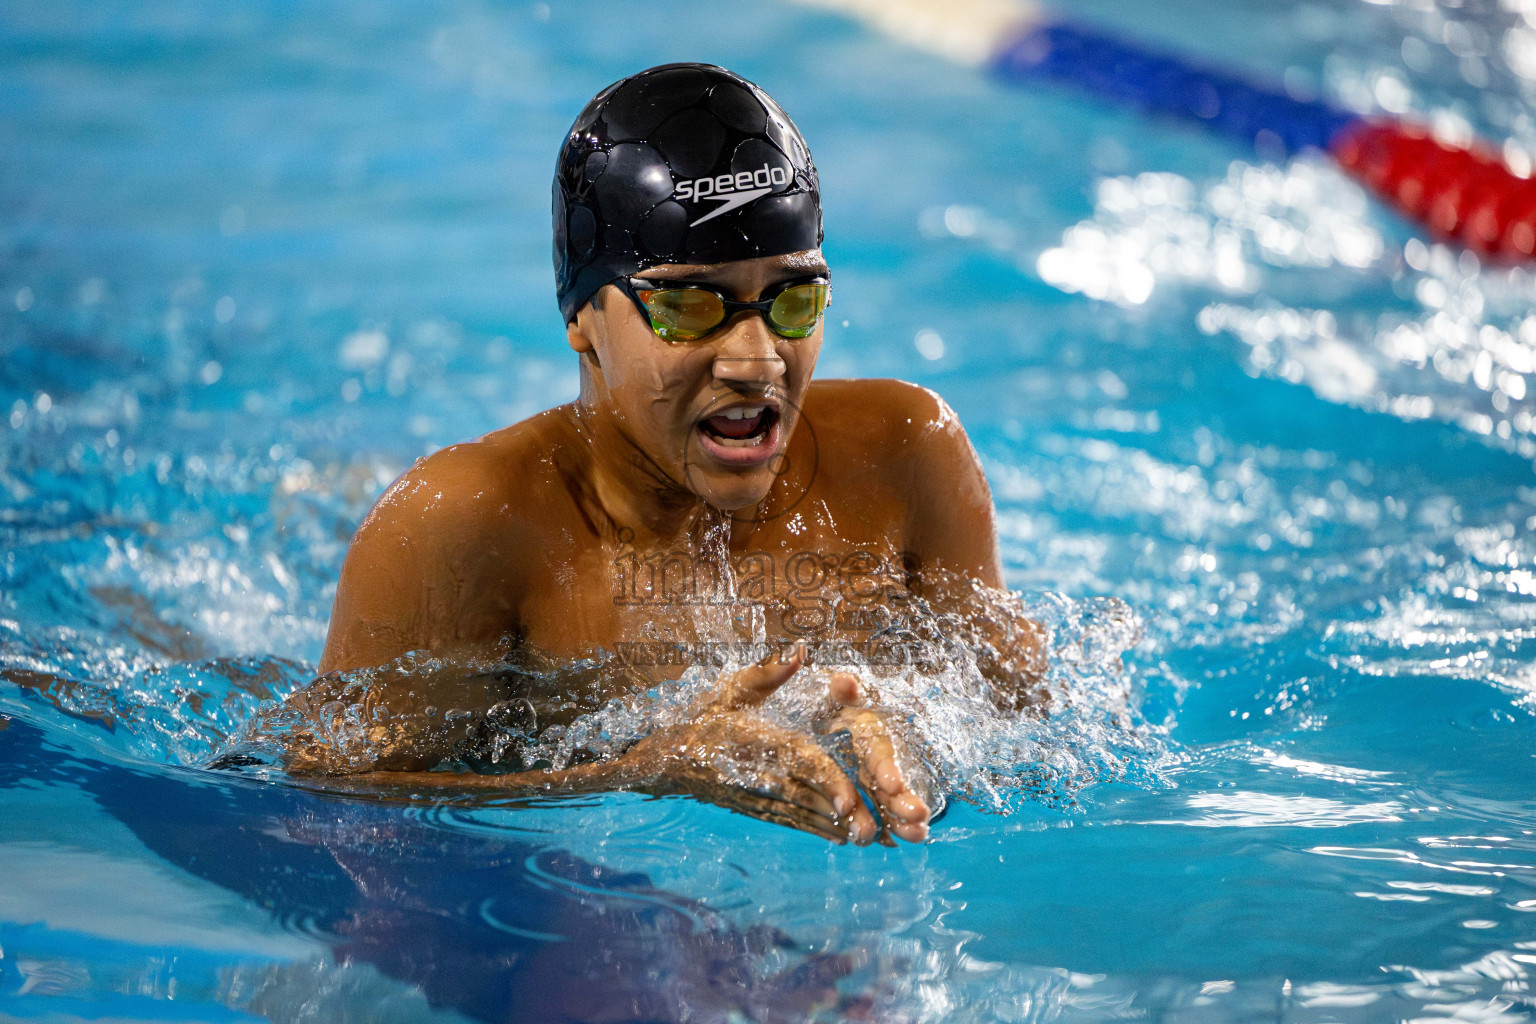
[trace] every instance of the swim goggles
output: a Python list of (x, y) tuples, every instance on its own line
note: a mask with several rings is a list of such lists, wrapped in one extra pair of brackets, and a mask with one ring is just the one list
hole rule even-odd
[(775, 334), (788, 339), (804, 338), (812, 333), (830, 302), (830, 281), (824, 276), (785, 282), (772, 286), (755, 303), (734, 300), (705, 285), (646, 281), (642, 278), (620, 277), (615, 282), (626, 292), (659, 338), (670, 343), (691, 343), (705, 339), (741, 310), (757, 310)]

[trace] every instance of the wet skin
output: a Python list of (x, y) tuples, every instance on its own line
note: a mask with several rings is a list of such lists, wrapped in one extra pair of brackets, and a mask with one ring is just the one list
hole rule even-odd
[[(700, 343), (670, 344), (658, 338), (625, 293), (608, 284), (567, 329), (582, 372), (580, 400), (423, 459), (390, 488), (363, 523), (345, 560), (320, 671), (332, 674), (386, 664), (410, 651), (466, 651), (514, 640), (559, 662), (657, 635), (681, 643), (707, 639), (699, 606), (679, 577), (623, 575), (684, 553), (698, 580), (749, 557), (771, 581), (792, 579), (870, 594), (873, 579), (843, 569), (906, 563), (901, 585), (920, 595), (929, 579), (963, 577), (997, 589), (1003, 584), (991, 496), (982, 469), (959, 421), (938, 395), (891, 380), (812, 380), (823, 326), (804, 339), (780, 338), (754, 311), (742, 311)], [(617, 788), (690, 793), (833, 838), (867, 842), (886, 831), (914, 842), (925, 838), (936, 792), (855, 674), (831, 673), (821, 730), (848, 732), (860, 780), (880, 820), (864, 807), (855, 785), (812, 737), (771, 724), (752, 710), (799, 669), (804, 653), (791, 653), (723, 677), (690, 724), (661, 728), (617, 758), (564, 771), (481, 776), (425, 772), (443, 756), (446, 738), (397, 744), (371, 766), (414, 770), (389, 777), (398, 784), (570, 790)], [(642, 274), (647, 281), (698, 282), (746, 302), (780, 282), (827, 272), (818, 251), (705, 266), (662, 266)], [(808, 634), (803, 615), (769, 601), (761, 616), (769, 636), (794, 641)], [(292, 771), (357, 771), (295, 746), (287, 760)], [(291, 702), (311, 714), (340, 682), (330, 674)], [(727, 438), (742, 426), (714, 418), (732, 409), (746, 413), (756, 438)], [(412, 706), (403, 694), (378, 698), (396, 721)], [(637, 670), (630, 685), (682, 671), (679, 665)], [(445, 707), (474, 702), (446, 691), (426, 695)]]

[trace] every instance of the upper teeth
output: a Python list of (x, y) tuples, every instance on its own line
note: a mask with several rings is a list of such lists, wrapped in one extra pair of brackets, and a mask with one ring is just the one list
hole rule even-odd
[(722, 415), (726, 418), (737, 420), (754, 417), (760, 414), (766, 407), (738, 407), (726, 410)]

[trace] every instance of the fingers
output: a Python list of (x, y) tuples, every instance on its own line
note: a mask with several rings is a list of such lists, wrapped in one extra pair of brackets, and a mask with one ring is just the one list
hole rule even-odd
[(928, 823), (935, 809), (912, 784), (915, 780), (903, 760), (909, 761), (884, 718), (877, 712), (867, 709), (847, 709), (835, 719), (836, 726), (849, 732), (861, 784), (878, 810), (881, 823), (889, 832), (909, 842), (923, 842), (928, 836)]
[(834, 804), (812, 784), (799, 780), (784, 780), (777, 793), (737, 790), (728, 798), (722, 798), (714, 801), (763, 819), (791, 825), (799, 829), (817, 834), (841, 844), (850, 841), (862, 846), (876, 840), (880, 830), (873, 817), (854, 793), (853, 813), (849, 815), (837, 811)]
[(765, 736), (773, 745), (782, 773), (769, 793), (810, 808), (825, 808), (846, 837), (863, 846), (876, 839), (880, 831), (878, 824), (860, 796), (856, 784), (830, 755), (805, 737), (783, 730), (775, 730), (773, 734)]
[(803, 742), (786, 734), (779, 745), (787, 770), (784, 780), (785, 796), (792, 798), (792, 794), (807, 790), (816, 793), (834, 813), (837, 824), (845, 830), (845, 835), (861, 846), (877, 839), (880, 832), (879, 824), (861, 799), (857, 786), (831, 756), (813, 743)]
[(848, 672), (837, 672), (832, 674), (829, 683), (829, 693), (838, 704), (845, 706), (857, 706), (863, 704), (865, 695), (860, 681), (856, 675)]
[(725, 711), (736, 710), (760, 704), (791, 678), (804, 662), (804, 649), (797, 645), (791, 648), (770, 654), (757, 664), (722, 677), (717, 699), (714, 703), (714, 710)]
[(817, 787), (798, 778), (787, 777), (778, 780), (776, 785), (765, 791), (764, 795), (792, 804), (809, 813), (821, 816), (835, 825), (843, 815), (834, 799)]
[(841, 714), (846, 708), (864, 706), (868, 695), (867, 689), (857, 676), (848, 671), (837, 671), (828, 676), (826, 695), (821, 707), (813, 722), (814, 730), (823, 735), (839, 731), (847, 727), (839, 722)]
[[(816, 834), (840, 843), (847, 842), (851, 837), (847, 824), (830, 799), (816, 787), (804, 780), (790, 775), (782, 775), (772, 779), (762, 779), (754, 789), (728, 784), (716, 779), (703, 779), (683, 788), (697, 798), (740, 812)], [(872, 823), (868, 834), (873, 835)]]
[(821, 795), (835, 812), (839, 823), (845, 830), (846, 836), (859, 845), (866, 845), (879, 835), (879, 826), (859, 795), (857, 786), (830, 757), (818, 750), (823, 757), (811, 770), (811, 774), (796, 781)]
[(789, 814), (804, 822), (815, 816), (824, 823), (807, 831), (834, 831), (840, 839), (866, 844), (878, 836), (879, 827), (861, 799), (856, 785), (833, 759), (810, 736), (778, 726), (752, 714), (740, 712), (710, 716), (695, 724), (652, 733), (627, 755), (648, 765), (641, 787), (653, 793), (684, 792), (732, 808), (744, 792), (777, 802), (777, 814)]

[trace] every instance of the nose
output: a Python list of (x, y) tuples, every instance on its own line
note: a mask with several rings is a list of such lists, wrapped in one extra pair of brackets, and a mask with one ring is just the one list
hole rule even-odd
[(768, 385), (782, 382), (788, 366), (778, 352), (779, 338), (767, 326), (759, 314), (745, 310), (722, 330), (720, 337), (714, 344), (715, 354), (712, 366), (713, 377), (719, 383), (740, 390), (762, 390)]

